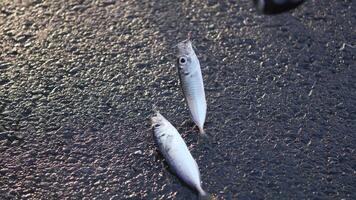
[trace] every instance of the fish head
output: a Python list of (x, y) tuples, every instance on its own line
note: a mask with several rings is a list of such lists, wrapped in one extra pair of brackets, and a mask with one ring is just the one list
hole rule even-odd
[(157, 111), (153, 117), (151, 117), (151, 121), (152, 127), (154, 131), (154, 135), (156, 139), (162, 139), (162, 136), (164, 136), (164, 132), (161, 130), (164, 130), (167, 125), (167, 120), (158, 112)]
[(189, 39), (178, 43), (177, 48), (178, 46), (177, 63), (179, 73), (186, 76), (191, 74), (196, 71), (198, 66), (199, 66), (199, 62), (195, 53), (193, 49), (191, 41)]

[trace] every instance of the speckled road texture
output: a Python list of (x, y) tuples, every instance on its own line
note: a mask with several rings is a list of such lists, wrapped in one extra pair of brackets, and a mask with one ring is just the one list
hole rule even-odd
[[(180, 131), (200, 167), (204, 188), (219, 199), (356, 199), (356, 48), (356, 2), (349, 0), (308, 1), (293, 12), (275, 16), (258, 16), (250, 0), (230, 1), (181, 1), (85, 0), (79, 1), (1, 0), (0, 8), (0, 199), (194, 199), (198, 196), (169, 171), (153, 140), (149, 122), (153, 107), (157, 107)], [(211, 143), (198, 144), (198, 131), (194, 129), (179, 84), (175, 61), (175, 45), (186, 37), (191, 30), (201, 65), (205, 83), (208, 107), (206, 130), (211, 136)]]

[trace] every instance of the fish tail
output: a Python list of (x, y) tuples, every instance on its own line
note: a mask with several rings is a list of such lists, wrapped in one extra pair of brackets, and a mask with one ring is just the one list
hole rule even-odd
[(200, 133), (199, 134), (198, 143), (207, 145), (207, 148), (210, 148), (210, 143), (211, 145), (212, 140), (211, 136), (206, 133), (203, 129), (199, 128)]
[(203, 188), (198, 188), (199, 196), (199, 200), (210, 200), (211, 199), (209, 194), (202, 189)]
[(204, 128), (199, 126), (198, 129), (199, 127), (199, 131), (201, 135), (201, 136), (205, 137), (209, 137), (208, 136), (205, 131)]

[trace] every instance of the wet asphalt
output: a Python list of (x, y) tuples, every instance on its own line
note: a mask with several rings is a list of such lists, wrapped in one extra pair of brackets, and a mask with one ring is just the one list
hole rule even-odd
[[(275, 16), (258, 15), (249, 0), (219, 1), (214, 0), (184, 1), (82, 0), (78, 1), (2, 0), (0, 4), (0, 199), (197, 199), (196, 192), (185, 185), (169, 171), (153, 140), (149, 120), (153, 108), (157, 108), (181, 132), (200, 168), (204, 189), (219, 199), (356, 199), (356, 48), (356, 4), (350, 0), (308, 1), (299, 8), (291, 12)], [(208, 106), (205, 130), (211, 137), (211, 143), (198, 144), (198, 131), (194, 128), (180, 88), (175, 63), (175, 44), (186, 38), (188, 31), (192, 31), (193, 39), (202, 67)]]

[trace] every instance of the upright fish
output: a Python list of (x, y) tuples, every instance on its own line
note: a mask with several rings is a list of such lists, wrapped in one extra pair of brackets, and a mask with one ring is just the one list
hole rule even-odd
[(207, 106), (206, 101), (203, 80), (201, 70), (200, 63), (193, 49), (192, 44), (189, 38), (186, 40), (181, 42), (177, 44), (178, 50), (177, 59), (178, 66), (178, 70), (181, 86), (193, 120), (198, 127), (201, 134), (205, 134), (204, 127), (204, 122), (205, 122)]
[(154, 132), (154, 136), (157, 143), (162, 154), (171, 168), (178, 176), (180, 178), (191, 187), (197, 190), (200, 198), (205, 198), (209, 196), (202, 188), (201, 184), (200, 173), (196, 162), (190, 153), (187, 146), (182, 138), (174, 126), (166, 119), (159, 113), (157, 111), (156, 115), (151, 118), (151, 121)]

